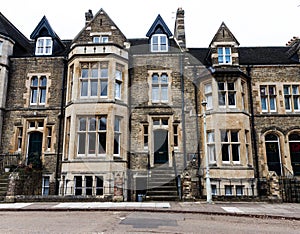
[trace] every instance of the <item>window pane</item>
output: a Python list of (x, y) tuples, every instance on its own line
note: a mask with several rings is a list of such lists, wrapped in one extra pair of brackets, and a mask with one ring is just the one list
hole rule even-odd
[(114, 154), (119, 154), (119, 145), (120, 141), (119, 143), (120, 139), (120, 135), (117, 133), (115, 133), (114, 142)]
[(79, 131), (85, 131), (86, 129), (86, 119), (84, 118), (80, 118), (79, 123)]
[(101, 96), (107, 96), (107, 81), (101, 81)]
[(103, 117), (99, 120), (99, 130), (106, 130), (106, 119), (107, 118)]
[(272, 97), (270, 99), (270, 110), (273, 111), (271, 110), (275, 111), (276, 109), (275, 99), (276, 98)]
[(219, 101), (219, 105), (224, 106), (226, 101), (226, 93), (224, 92), (219, 92), (219, 97), (218, 95)]
[(155, 73), (152, 77), (152, 82), (153, 84), (157, 84), (158, 82), (158, 75), (156, 74)]
[(285, 97), (285, 108), (286, 110), (290, 110), (291, 108), (290, 102), (290, 98), (289, 97)]
[(299, 90), (298, 86), (294, 85), (292, 87), (292, 93), (295, 94), (299, 94)]
[(266, 110), (267, 110), (267, 99), (264, 97), (262, 97), (261, 100), (261, 107), (263, 111)]
[(229, 105), (235, 106), (235, 93), (234, 92), (230, 92), (229, 91), (228, 96)]
[(206, 84), (205, 87), (205, 94), (213, 92), (212, 91), (212, 85), (210, 84)]
[(208, 150), (209, 161), (211, 162), (215, 162), (216, 160), (215, 154), (216, 156), (215, 151), (215, 145), (208, 145), (207, 151)]
[(234, 161), (238, 161), (236, 162), (240, 161), (239, 154), (239, 145), (237, 144), (232, 144), (232, 160)]
[(106, 152), (106, 134), (104, 131), (102, 134), (102, 132), (98, 134), (99, 140), (98, 138), (99, 142), (99, 154), (105, 154)]
[(229, 144), (222, 144), (222, 161), (229, 161)]
[(37, 103), (37, 89), (32, 89), (31, 96), (31, 103)]
[(94, 118), (90, 118), (89, 121), (89, 131), (96, 131), (96, 119)]
[(41, 76), (40, 86), (46, 86), (47, 84), (47, 78), (43, 76), (42, 78)]
[(239, 142), (238, 137), (238, 132), (231, 132), (231, 142)]
[(85, 154), (85, 138), (86, 134), (84, 133), (79, 133), (78, 136), (78, 154)]
[(101, 68), (101, 77), (105, 77), (104, 78), (108, 77), (108, 69), (106, 68)]
[(96, 180), (96, 195), (103, 195), (103, 179), (102, 177), (98, 177), (97, 175)]
[(121, 96), (121, 84), (120, 83), (116, 83), (115, 86), (115, 98), (119, 98), (120, 100)]
[(152, 43), (154, 44), (158, 44), (158, 36), (153, 36), (152, 39)]
[(166, 86), (162, 86), (161, 91), (162, 91), (161, 96), (162, 101), (168, 101), (168, 87)]
[(299, 97), (295, 97), (293, 98), (294, 104), (294, 110), (299, 110), (299, 109), (300, 98)]
[(284, 94), (286, 95), (290, 94), (290, 86), (286, 85), (284, 85)]
[(161, 77), (161, 83), (168, 83), (168, 76), (165, 74), (164, 73)]
[(221, 142), (228, 142), (228, 132), (225, 130), (221, 130)]
[(89, 133), (88, 136), (88, 141), (89, 147), (88, 154), (95, 154), (95, 150), (96, 138), (96, 133)]
[(96, 80), (91, 80), (91, 88), (90, 86), (91, 90), (91, 96), (97, 96), (98, 94), (98, 81)]
[(83, 68), (82, 70), (81, 77), (83, 78), (87, 78), (88, 76), (88, 69), (87, 68)]
[(152, 101), (158, 101), (159, 99), (159, 88), (155, 86), (153, 86), (152, 89)]
[(98, 68), (94, 68), (93, 67), (91, 76), (94, 78), (98, 78)]
[(81, 84), (81, 96), (87, 96), (88, 94), (88, 81), (82, 81)]
[(207, 135), (207, 139), (209, 143), (211, 143), (215, 141), (215, 136), (214, 132), (209, 132)]
[(46, 89), (41, 89), (40, 92), (41, 92), (40, 97), (40, 103), (45, 103), (46, 97)]

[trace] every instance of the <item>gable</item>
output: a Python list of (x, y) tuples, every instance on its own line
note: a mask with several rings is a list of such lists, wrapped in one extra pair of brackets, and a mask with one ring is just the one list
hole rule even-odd
[(216, 44), (220, 44), (222, 43), (236, 45), (237, 45), (238, 47), (239, 43), (235, 37), (229, 29), (225, 24), (223, 21), (222, 23), (214, 37), (209, 46), (211, 47), (215, 45)]
[(30, 36), (31, 39), (35, 39), (39, 37), (48, 36), (52, 38), (58, 37), (57, 36), (52, 28), (49, 23), (46, 17), (44, 16), (39, 23)]
[(171, 32), (164, 21), (160, 15), (158, 15), (156, 19), (150, 28), (147, 34), (146, 35), (147, 37), (151, 37), (154, 34), (165, 34), (169, 37), (173, 36)]
[(121, 31), (111, 19), (105, 11), (101, 8), (96, 14), (93, 18), (92, 13), (93, 12), (89, 11), (89, 20), (85, 26), (74, 39), (72, 43), (80, 44), (91, 43), (93, 40), (93, 36), (98, 35), (108, 35), (109, 39), (108, 43), (112, 43), (117, 44), (122, 47), (123, 47), (125, 41), (127, 41), (126, 37), (124, 35)]

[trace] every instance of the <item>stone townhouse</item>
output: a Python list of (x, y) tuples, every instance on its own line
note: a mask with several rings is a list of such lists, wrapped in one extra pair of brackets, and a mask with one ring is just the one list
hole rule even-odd
[(36, 184), (35, 188), (30, 192), (36, 195), (48, 195), (55, 194), (58, 187), (58, 179), (60, 176), (59, 162), (61, 149), (63, 119), (62, 118), (63, 83), (66, 64), (66, 60), (65, 53), (68, 48), (68, 41), (62, 41), (56, 34), (51, 27), (46, 17), (43, 17), (32, 33), (30, 41), (23, 35), (1, 14), (1, 33), (6, 29), (7, 34), (3, 43), (2, 51), (8, 54), (2, 58), (7, 60), (9, 55), (9, 61), (5, 67), (8, 72), (3, 69), (3, 83), (1, 83), (2, 92), (1, 98), (3, 105), (6, 103), (3, 113), (3, 120), (1, 144), (1, 153), (6, 158), (5, 162), (13, 163), (16, 166), (20, 167), (27, 166), (35, 169), (39, 169), (40, 173), (37, 179), (30, 178), (34, 181), (24, 181), (24, 184)]
[(293, 179), (300, 175), (300, 105), (299, 56), (300, 40), (296, 38), (285, 46), (275, 47), (242, 47), (223, 21), (208, 47), (187, 49), (183, 8), (177, 8), (174, 31), (170, 30), (160, 14), (145, 32), (145, 38), (128, 39), (102, 8), (94, 16), (91, 10), (85, 13), (85, 26), (73, 40), (62, 40), (55, 34), (45, 16), (31, 35), (30, 41), (1, 14), (0, 20), (0, 51), (1, 55), (0, 108), (2, 121), (1, 154), (3, 159), (13, 155), (17, 163), (42, 169), (36, 184), (38, 194), (46, 195), (57, 194), (63, 197), (73, 197), (118, 200), (169, 199), (205, 197), (209, 189), (214, 197), (255, 197), (265, 195), (275, 195), (280, 197), (280, 176)]

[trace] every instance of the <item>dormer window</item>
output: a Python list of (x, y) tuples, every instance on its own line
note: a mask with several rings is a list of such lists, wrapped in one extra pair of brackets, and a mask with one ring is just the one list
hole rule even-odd
[(168, 40), (166, 35), (162, 34), (156, 34), (152, 36), (151, 41), (151, 51), (154, 52), (164, 52), (168, 51)]
[(51, 55), (52, 53), (53, 42), (51, 37), (41, 37), (37, 39), (36, 46), (36, 50), (35, 54), (38, 55)]
[(232, 64), (231, 53), (231, 48), (229, 47), (222, 47), (218, 48), (218, 63), (221, 64)]
[(93, 39), (93, 43), (108, 43), (108, 41), (109, 37), (107, 36), (94, 36)]

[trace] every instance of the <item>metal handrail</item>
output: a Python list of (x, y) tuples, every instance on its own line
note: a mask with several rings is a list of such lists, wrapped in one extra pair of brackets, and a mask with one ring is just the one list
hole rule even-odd
[(178, 196), (180, 200), (182, 199), (181, 188), (181, 182), (180, 175), (178, 175), (176, 162), (174, 150), (172, 152), (172, 158), (174, 171), (175, 175), (177, 190)]

